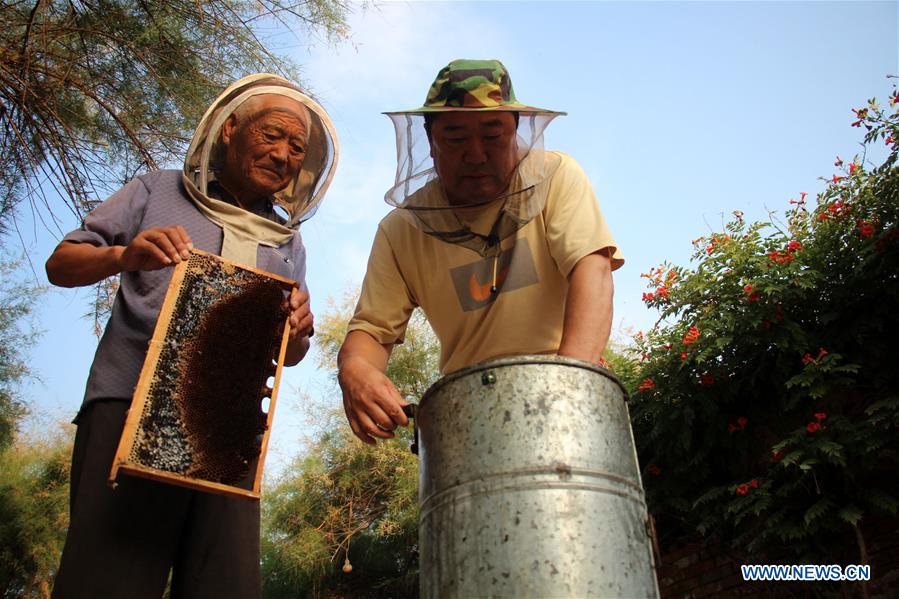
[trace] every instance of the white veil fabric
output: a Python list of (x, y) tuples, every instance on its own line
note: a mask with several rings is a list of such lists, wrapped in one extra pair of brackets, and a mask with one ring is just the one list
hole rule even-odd
[[(331, 120), (322, 106), (285, 79), (276, 75), (262, 73), (244, 77), (227, 88), (206, 111), (194, 134), (185, 159), (182, 177), (187, 192), (200, 211), (223, 228), (224, 234), (222, 256), (254, 267), (257, 245), (279, 246), (287, 242), (302, 223), (313, 216), (321, 202), (334, 176), (339, 155), (339, 142)], [(280, 224), (209, 195), (209, 183), (216, 179), (224, 166), (222, 158), (221, 135), (222, 124), (242, 105), (254, 97), (265, 94), (275, 94), (295, 100), (308, 109), (309, 119), (309, 135), (303, 164), (293, 179), (284, 189), (273, 194), (271, 201), (286, 213), (285, 222)]]

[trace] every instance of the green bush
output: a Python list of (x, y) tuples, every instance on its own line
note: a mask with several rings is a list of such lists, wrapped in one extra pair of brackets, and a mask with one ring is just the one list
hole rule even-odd
[[(632, 393), (632, 417), (650, 510), (656, 515), (663, 539), (703, 536), (728, 540), (751, 553), (776, 547), (808, 559), (865, 557), (859, 524), (868, 517), (897, 514), (899, 490), (894, 473), (899, 463), (899, 372), (895, 350), (899, 332), (899, 175), (895, 166), (899, 149), (899, 92), (895, 92), (885, 110), (874, 99), (856, 112), (855, 126), (866, 130), (863, 148), (886, 147), (888, 156), (878, 167), (866, 162), (864, 153), (849, 162), (836, 159), (837, 170), (812, 207), (803, 193), (791, 202), (782, 220), (773, 214), (767, 222), (746, 223), (738, 211), (719, 233), (695, 240), (691, 269), (665, 264), (643, 275), (649, 282), (644, 302), (661, 313), (659, 324), (646, 335), (637, 334), (639, 369), (627, 377)], [(859, 540), (847, 547), (846, 538)]]
[(18, 434), (11, 446), (0, 451), (0, 597), (44, 598), (49, 596), (69, 522), (68, 508), (71, 443), (70, 427), (50, 435), (45, 431), (28, 435)]

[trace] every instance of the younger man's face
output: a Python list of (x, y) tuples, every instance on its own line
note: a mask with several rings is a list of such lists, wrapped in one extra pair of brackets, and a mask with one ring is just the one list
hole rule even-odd
[(516, 123), (512, 112), (448, 112), (440, 115), (432, 122), (430, 132), (431, 153), (439, 179), (450, 203), (454, 205), (464, 205), (497, 199), (508, 187), (517, 162)]

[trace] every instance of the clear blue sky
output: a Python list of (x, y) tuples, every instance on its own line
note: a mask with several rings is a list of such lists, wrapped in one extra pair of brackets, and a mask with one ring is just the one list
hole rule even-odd
[[(590, 178), (627, 263), (615, 273), (617, 330), (646, 329), (655, 316), (641, 305), (641, 273), (665, 260), (686, 265), (694, 238), (717, 229), (733, 210), (742, 210), (750, 220), (764, 217), (768, 209), (780, 211), (803, 190), (813, 196), (834, 171), (835, 155), (850, 158), (859, 151), (860, 130), (851, 128), (852, 110), (873, 96), (885, 100), (892, 86), (886, 75), (899, 75), (897, 2), (460, 2), (456, 3), (392, 2), (351, 16), (352, 40), (335, 46), (298, 44), (292, 50), (304, 67), (305, 83), (330, 112), (341, 139), (341, 162), (333, 185), (318, 214), (301, 229), (309, 252), (308, 272), (314, 312), (324, 311), (326, 299), (360, 283), (377, 221), (389, 210), (382, 197), (394, 178), (395, 149), (392, 125), (381, 112), (420, 105), (437, 70), (454, 58), (499, 58), (509, 68), (518, 98), (525, 103), (568, 112), (548, 128), (545, 147), (565, 151), (578, 160)], [(88, 298), (86, 292), (60, 291), (46, 296), (37, 311), (44, 333), (31, 363), (44, 382), (26, 388), (26, 398), (45, 419), (70, 418), (77, 409), (96, 342), (82, 317)], [(297, 388), (319, 397), (329, 374), (316, 372), (308, 361), (285, 372), (271, 445), (282, 461), (295, 451), (304, 423)], [(53, 244), (22, 219), (22, 231), (39, 271)]]

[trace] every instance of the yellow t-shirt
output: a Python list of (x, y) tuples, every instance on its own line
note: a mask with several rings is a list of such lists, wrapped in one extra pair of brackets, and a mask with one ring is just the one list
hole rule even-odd
[(397, 208), (380, 222), (374, 241), (361, 295), (348, 330), (362, 330), (382, 344), (401, 344), (410, 315), (416, 306), (421, 307), (441, 343), (440, 370), (445, 374), (488, 359), (515, 354), (555, 353), (561, 341), (568, 275), (580, 258), (600, 250), (608, 250), (614, 271), (625, 262), (604, 219), (588, 179), (575, 160), (558, 152), (561, 162), (549, 181), (545, 209), (514, 235), (502, 241), (496, 265), (497, 293), (492, 293), (494, 257), (485, 258), (469, 249), (443, 241), (413, 226)]

